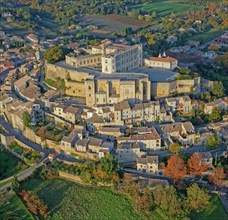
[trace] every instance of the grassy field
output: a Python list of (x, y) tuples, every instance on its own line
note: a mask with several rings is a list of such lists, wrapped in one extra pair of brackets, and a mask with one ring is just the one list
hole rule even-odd
[(147, 12), (150, 13), (154, 11), (156, 11), (157, 16), (162, 17), (166, 16), (172, 13), (179, 14), (186, 13), (186, 11), (197, 10), (202, 9), (202, 7), (197, 5), (179, 4), (175, 2), (177, 1), (167, 0), (155, 0), (157, 1), (152, 1), (152, 3), (145, 4), (139, 7), (135, 7), (138, 9), (142, 9)]
[[(17, 219), (28, 220), (34, 220), (33, 216), (32, 216), (23, 203), (17, 195), (13, 192), (5, 192), (5, 193), (0, 195), (0, 219)], [(14, 218), (11, 215), (12, 214), (16, 217)], [(12, 217), (10, 218), (9, 215), (10, 215)], [(5, 217), (8, 216), (8, 218)]]
[(218, 196), (214, 196), (212, 199), (211, 203), (209, 205), (203, 212), (199, 213), (192, 213), (190, 216), (191, 219), (196, 220), (224, 220), (228, 219), (228, 214), (225, 210), (225, 209), (222, 204)]
[(219, 36), (225, 32), (224, 30), (212, 29), (210, 29), (210, 30), (201, 34), (194, 35), (194, 36), (189, 39), (193, 40), (197, 40), (201, 38), (203, 39), (203, 42), (211, 41), (212, 40), (216, 37)]
[(46, 203), (51, 211), (52, 215), (52, 219), (57, 220), (86, 219), (129, 219), (143, 219), (143, 216), (138, 213), (133, 207), (129, 200), (125, 197), (112, 193), (110, 189), (94, 187), (82, 186), (66, 180), (58, 179), (53, 180), (49, 180), (45, 181), (39, 180), (32, 180), (27, 182), (23, 185), (26, 189), (34, 191)]
[(2, 149), (1, 145), (0, 148), (0, 180), (1, 180), (16, 174), (27, 167), (23, 162), (8, 152)]
[[(124, 196), (113, 193), (109, 188), (83, 186), (70, 181), (64, 180), (63, 179), (41, 180), (33, 179), (22, 184), (23, 187), (36, 193), (48, 206), (51, 211), (51, 219), (55, 220), (88, 219), (94, 220), (99, 219), (135, 219), (139, 220), (143, 219), (162, 220), (168, 220), (160, 210), (153, 211), (152, 215), (148, 217), (137, 212), (133, 207), (130, 201)], [(222, 205), (218, 197), (215, 196), (206, 210), (200, 213), (192, 213), (189, 217), (193, 220), (215, 220), (213, 219), (223, 220), (228, 219), (228, 215)]]

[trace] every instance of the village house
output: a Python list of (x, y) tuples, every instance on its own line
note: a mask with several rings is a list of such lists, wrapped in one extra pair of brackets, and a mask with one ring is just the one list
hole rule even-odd
[(188, 96), (182, 96), (178, 97), (173, 97), (167, 98), (165, 99), (166, 107), (169, 111), (174, 112), (176, 111), (183, 114), (188, 114), (192, 112), (192, 102), (190, 97)]
[(212, 152), (198, 152), (197, 154), (201, 155), (202, 159), (206, 165), (207, 164), (209, 166), (214, 166), (212, 165), (213, 163), (213, 157), (211, 153)]
[(14, 83), (14, 88), (16, 92), (17, 92), (19, 96), (29, 101), (33, 102), (40, 97), (41, 97), (40, 87), (38, 87), (34, 81), (30, 76), (26, 75), (25, 76), (21, 78)]
[(76, 121), (80, 119), (81, 113), (81, 109), (73, 106), (67, 106), (59, 104), (59, 105), (53, 107), (53, 113), (61, 118), (74, 124), (76, 123)]
[(148, 103), (139, 103), (132, 106), (131, 106), (127, 100), (114, 104), (114, 120), (115, 124), (120, 125), (127, 125), (131, 126), (135, 124), (139, 124), (143, 122), (147, 123), (152, 122), (154, 122), (160, 118), (161, 121), (170, 121), (170, 116), (167, 115), (166, 112), (161, 112), (160, 109), (160, 103), (157, 101), (152, 101)]
[(45, 117), (43, 109), (41, 108), (39, 104), (35, 104), (31, 102), (29, 102), (23, 103), (17, 100), (15, 100), (7, 106), (7, 108), (8, 112), (6, 114), (8, 118), (9, 121), (11, 121), (13, 127), (23, 131), (25, 126), (23, 120), (24, 117), (23, 117), (26, 113), (29, 115), (30, 119), (30, 124), (33, 125), (37, 125), (38, 123), (43, 121)]
[(62, 153), (67, 154), (71, 154), (72, 150), (72, 149), (74, 146), (78, 138), (78, 135), (76, 131), (74, 130), (72, 130), (70, 134), (68, 135), (70, 136), (64, 136), (61, 141), (61, 144), (60, 149)]
[(137, 134), (130, 135), (129, 137), (124, 136), (120, 136), (117, 140), (118, 144), (121, 143), (137, 143), (140, 145), (140, 149), (145, 151), (146, 150), (160, 150), (161, 148), (161, 138), (160, 136), (154, 127), (150, 128), (146, 128), (145, 126), (145, 129), (139, 128), (137, 132)]
[(170, 144), (177, 141), (183, 146), (187, 146), (195, 144), (195, 130), (191, 122), (174, 122), (174, 123), (157, 126), (156, 125), (156, 129), (161, 136), (164, 142), (166, 142)]
[(120, 127), (106, 126), (100, 126), (102, 127), (97, 127), (97, 134), (100, 138), (105, 139), (111, 141), (115, 141), (119, 136), (123, 135), (123, 132), (122, 132)]
[(97, 128), (105, 125), (105, 121), (103, 117), (104, 116), (100, 116), (95, 113), (94, 115), (93, 113), (93, 116), (87, 119), (86, 122), (87, 130), (92, 133), (94, 133), (97, 129)]
[(140, 145), (139, 144), (135, 142), (131, 143), (124, 142), (124, 143), (117, 144), (117, 145), (116, 149), (115, 154), (117, 158), (119, 163), (125, 163), (136, 162), (136, 158), (139, 157), (141, 157), (142, 154)]
[(148, 173), (152, 173), (157, 174), (159, 170), (158, 167), (159, 165), (158, 156), (148, 156), (144, 158), (137, 158), (137, 170)]
[(172, 71), (173, 70), (177, 67), (178, 63), (177, 59), (170, 57), (163, 56), (159, 55), (159, 57), (153, 57), (145, 58), (144, 61), (145, 66), (148, 67), (158, 68), (167, 69)]
[(213, 109), (216, 108), (220, 109), (221, 110), (226, 110), (224, 111), (228, 110), (228, 98), (226, 97), (224, 98), (217, 99), (211, 102), (207, 103), (205, 103), (204, 108), (204, 113), (207, 114), (211, 114)]

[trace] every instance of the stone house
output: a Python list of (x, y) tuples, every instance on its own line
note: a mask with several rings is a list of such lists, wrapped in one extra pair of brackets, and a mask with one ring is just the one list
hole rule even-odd
[(97, 130), (98, 133), (97, 133), (100, 138), (105, 139), (111, 141), (115, 141), (119, 136), (123, 135), (123, 132), (122, 132), (120, 127), (116, 127), (100, 126), (102, 127), (98, 127)]
[(117, 150), (116, 148), (115, 154), (117, 158), (119, 163), (124, 163), (135, 162), (137, 157), (141, 156), (141, 151), (140, 146), (139, 144), (134, 142), (135, 143), (128, 143), (124, 142), (117, 145)]
[(88, 145), (89, 139), (87, 138), (83, 139), (78, 139), (75, 144), (75, 150), (79, 152), (83, 152), (86, 153), (88, 149)]
[[(131, 126), (134, 124), (139, 124), (142, 122), (155, 122), (160, 115), (160, 104), (158, 101), (154, 101), (147, 103), (139, 103), (131, 106), (129, 102), (125, 100), (114, 105), (114, 122), (119, 125), (127, 125)], [(163, 115), (161, 118), (164, 120), (168, 119)]]
[(136, 134), (132, 135), (128, 137), (122, 136), (118, 138), (117, 139), (118, 144), (121, 143), (137, 143), (140, 145), (140, 149), (143, 150), (157, 150), (161, 149), (161, 138), (155, 128), (151, 128), (147, 130), (149, 131), (140, 132), (140, 131)]
[(191, 113), (192, 109), (192, 102), (189, 96), (182, 96), (178, 97), (174, 97), (168, 98), (165, 99), (166, 107), (166, 108), (172, 112), (176, 111), (180, 113), (186, 114)]
[(216, 108), (220, 109), (221, 110), (228, 110), (228, 98), (226, 97), (224, 98), (222, 98), (214, 100), (213, 102), (205, 103), (204, 108), (204, 113), (207, 114), (211, 114), (213, 109)]
[(103, 117), (104, 116), (99, 116), (99, 115), (95, 113), (92, 117), (87, 119), (86, 122), (87, 129), (89, 132), (94, 133), (96, 131), (98, 127), (101, 127), (105, 125), (105, 121)]
[(137, 170), (148, 173), (152, 173), (157, 174), (159, 170), (158, 167), (159, 165), (158, 156), (148, 156), (144, 158), (137, 158)]
[(72, 149), (74, 146), (78, 138), (78, 135), (75, 130), (72, 130), (70, 134), (68, 135), (70, 136), (64, 136), (61, 141), (61, 143), (60, 150), (63, 152), (61, 153), (67, 154), (71, 154), (72, 150)]
[(81, 116), (81, 109), (76, 107), (72, 106), (56, 105), (58, 106), (54, 106), (53, 111), (53, 113), (61, 118), (74, 124), (76, 123), (76, 120), (79, 120)]
[(164, 141), (169, 140), (170, 144), (171, 143), (178, 141), (182, 146), (192, 145), (195, 144), (195, 130), (191, 122), (175, 122), (173, 123), (164, 125), (156, 126), (156, 128), (158, 132), (161, 136)]

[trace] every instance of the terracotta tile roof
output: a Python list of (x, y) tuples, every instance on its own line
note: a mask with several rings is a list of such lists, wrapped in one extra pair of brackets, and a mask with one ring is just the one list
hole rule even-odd
[(170, 57), (163, 57), (165, 58), (161, 57), (150, 57), (149, 60), (154, 61), (167, 62), (171, 63), (169, 62), (173, 62), (178, 61), (174, 58)]

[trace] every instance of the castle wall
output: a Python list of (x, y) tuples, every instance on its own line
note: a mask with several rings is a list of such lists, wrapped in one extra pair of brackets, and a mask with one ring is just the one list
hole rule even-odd
[(67, 88), (65, 92), (66, 95), (80, 97), (86, 97), (85, 83), (83, 82), (82, 82), (69, 81), (65, 82), (65, 84)]

